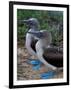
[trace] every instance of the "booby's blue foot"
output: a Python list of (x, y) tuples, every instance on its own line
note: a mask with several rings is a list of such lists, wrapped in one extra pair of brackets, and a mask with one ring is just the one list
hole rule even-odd
[(44, 73), (40, 75), (40, 78), (43, 79), (48, 79), (53, 78), (56, 74), (56, 72), (54, 71), (49, 71), (46, 73)]
[(32, 68), (34, 70), (39, 70), (41, 67), (42, 62), (38, 61), (40, 60), (35, 59), (31, 60), (33, 59), (29, 59), (28, 62), (29, 64), (33, 65)]
[(34, 65), (39, 65), (43, 63), (36, 59), (30, 59), (29, 58), (28, 63)]

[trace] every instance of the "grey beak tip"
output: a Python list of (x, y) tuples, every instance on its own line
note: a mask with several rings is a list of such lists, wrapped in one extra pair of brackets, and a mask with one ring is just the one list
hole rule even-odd
[(19, 23), (27, 23), (27, 20), (18, 20)]

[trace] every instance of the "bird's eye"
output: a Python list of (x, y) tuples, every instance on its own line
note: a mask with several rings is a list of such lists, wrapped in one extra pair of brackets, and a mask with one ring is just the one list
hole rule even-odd
[(30, 25), (34, 25), (34, 22), (30, 21), (27, 23)]
[(33, 22), (31, 21), (28, 22), (31, 24), (33, 24)]

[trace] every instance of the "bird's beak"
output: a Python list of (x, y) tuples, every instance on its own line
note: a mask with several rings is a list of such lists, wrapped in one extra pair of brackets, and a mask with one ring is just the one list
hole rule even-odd
[(20, 20), (21, 23), (27, 23), (29, 21), (27, 20)]
[(28, 20), (19, 20), (18, 23), (21, 24), (28, 23)]
[(33, 35), (38, 38), (42, 38), (43, 36), (43, 34), (39, 31), (32, 31), (34, 32), (31, 31), (29, 32), (28, 33)]
[(23, 20), (23, 23), (27, 23), (29, 21), (27, 20)]

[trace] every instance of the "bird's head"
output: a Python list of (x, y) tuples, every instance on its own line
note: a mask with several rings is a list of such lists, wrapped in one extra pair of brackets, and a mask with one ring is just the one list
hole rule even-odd
[(26, 23), (24, 24), (28, 25), (29, 28), (34, 28), (32, 27), (37, 28), (39, 27), (39, 23), (37, 19), (35, 18), (31, 18), (26, 20), (21, 20), (21, 23)]

